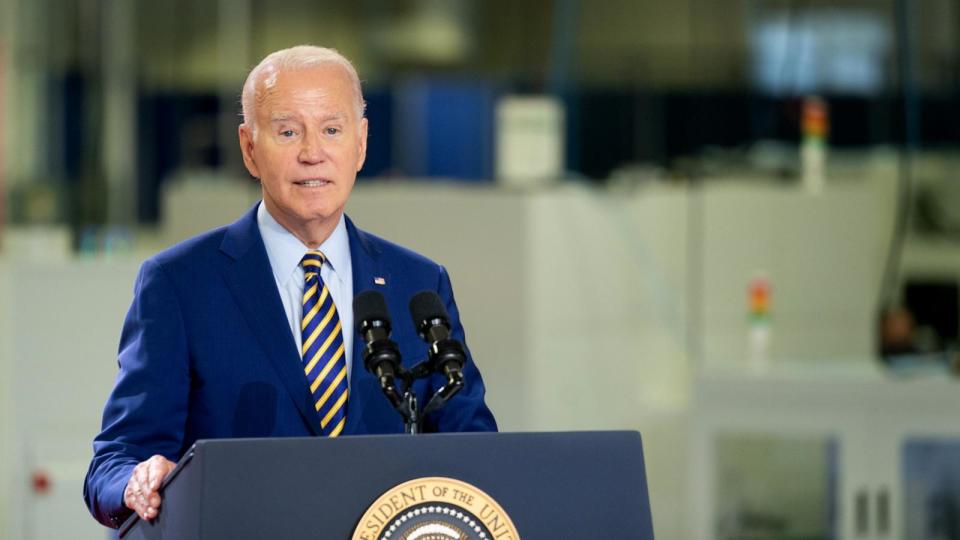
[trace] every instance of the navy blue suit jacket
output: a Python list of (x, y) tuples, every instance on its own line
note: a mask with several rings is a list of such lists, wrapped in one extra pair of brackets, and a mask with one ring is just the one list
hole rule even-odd
[[(122, 503), (123, 491), (135, 465), (157, 453), (175, 461), (199, 438), (316, 436), (322, 433), (298, 352), (286, 318), (257, 223), (255, 206), (237, 222), (183, 242), (145, 261), (137, 278), (133, 302), (125, 320), (120, 342), (118, 378), (105, 406), (101, 433), (94, 439), (94, 454), (85, 482), (84, 497), (91, 512), (103, 524), (116, 527), (131, 513)], [(409, 250), (359, 230), (347, 219), (355, 294), (373, 288), (383, 293), (393, 317), (393, 336), (408, 367), (425, 358), (427, 349), (406, 313), (410, 296), (422, 290), (435, 290), (443, 300), (451, 318), (453, 338), (465, 340), (447, 271), (441, 266)], [(363, 339), (355, 334), (345, 435), (403, 432), (403, 422), (380, 391), (376, 378), (365, 370), (362, 359)], [(484, 402), (484, 385), (471, 358), (464, 369), (465, 388), (443, 408), (424, 419), (425, 431), (496, 431), (495, 420)], [(421, 404), (444, 382), (437, 375), (414, 385)]]

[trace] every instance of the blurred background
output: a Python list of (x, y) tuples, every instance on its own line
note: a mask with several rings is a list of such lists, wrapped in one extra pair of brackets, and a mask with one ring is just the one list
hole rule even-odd
[(236, 218), (258, 199), (259, 188), (242, 167), (237, 140), (240, 89), (248, 70), (270, 51), (306, 42), (334, 47), (354, 61), (363, 81), (370, 128), (368, 158), (347, 210), (360, 226), (442, 261), (450, 270), (471, 349), (486, 378), (489, 403), (504, 430), (636, 429), (643, 434), (656, 536), (663, 539), (960, 539), (960, 387), (957, 383), (960, 322), (960, 3), (954, 0), (364, 0), (345, 2), (304, 0), (0, 0), (0, 538), (105, 538), (107, 533), (87, 515), (80, 493), (103, 403), (115, 377), (117, 340), (140, 261), (168, 245)]

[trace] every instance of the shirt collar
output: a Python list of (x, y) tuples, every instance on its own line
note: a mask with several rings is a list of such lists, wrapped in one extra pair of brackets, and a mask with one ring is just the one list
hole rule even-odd
[[(265, 246), (275, 280), (279, 287), (284, 287), (292, 276), (302, 276), (300, 269), (300, 261), (309, 248), (274, 219), (261, 201), (257, 213), (258, 227)], [(345, 224), (345, 217), (341, 215), (338, 223), (331, 235), (319, 247), (338, 280), (343, 281), (342, 276), (352, 273), (352, 263), (350, 255), (349, 242)]]

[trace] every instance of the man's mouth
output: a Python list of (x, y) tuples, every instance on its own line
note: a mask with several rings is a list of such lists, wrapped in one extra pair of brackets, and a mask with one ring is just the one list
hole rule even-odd
[(295, 181), (294, 184), (305, 187), (322, 187), (331, 183), (331, 182), (325, 179), (307, 179), (303, 180)]

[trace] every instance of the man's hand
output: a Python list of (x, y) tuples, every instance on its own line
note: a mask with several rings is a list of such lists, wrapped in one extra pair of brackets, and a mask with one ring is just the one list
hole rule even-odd
[(158, 492), (164, 478), (175, 468), (176, 464), (160, 455), (154, 455), (149, 459), (136, 465), (124, 491), (124, 502), (127, 507), (133, 510), (143, 519), (148, 521), (157, 517), (161, 502), (161, 498)]

